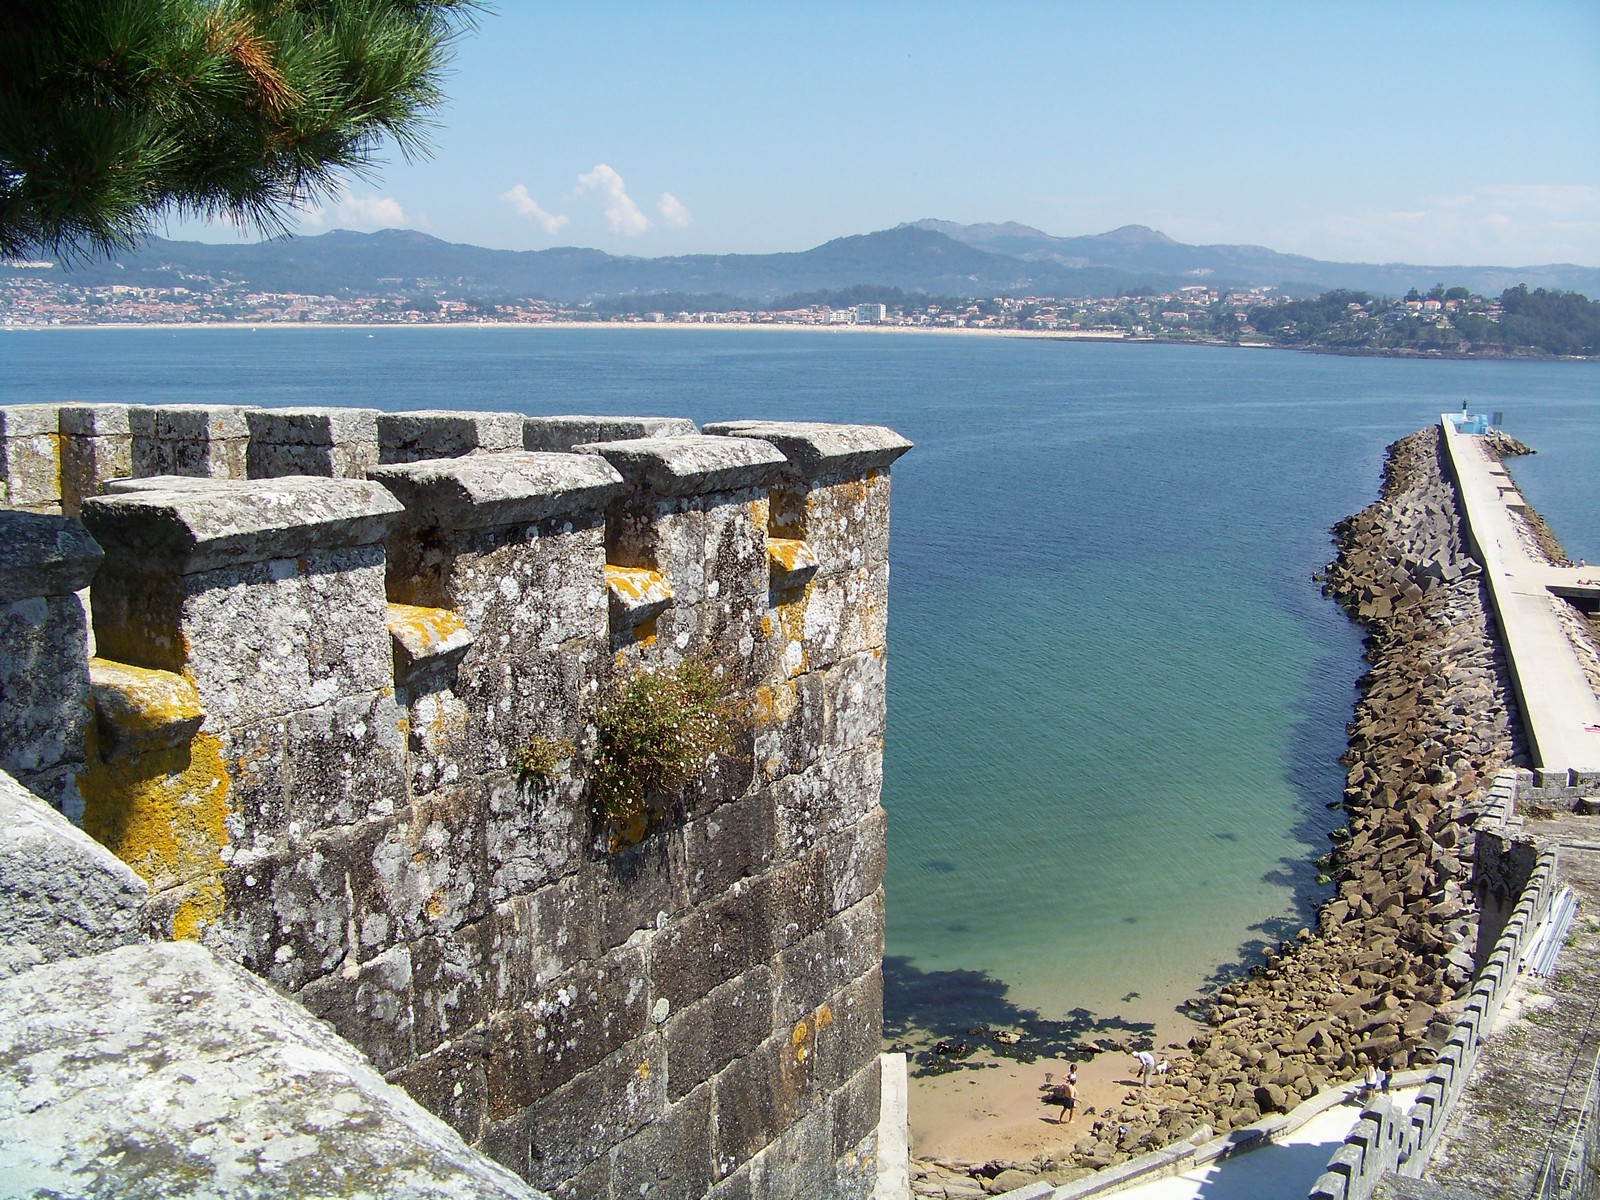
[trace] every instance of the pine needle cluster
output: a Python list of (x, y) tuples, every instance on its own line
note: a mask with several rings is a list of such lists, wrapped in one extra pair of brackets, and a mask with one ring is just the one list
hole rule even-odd
[(427, 113), (442, 101), (440, 79), (451, 42), (472, 23), (478, 0), (5, 0), (0, 5), (0, 255), (51, 252), (77, 258), (132, 247), (169, 215), (228, 219), (258, 233), (282, 233), (288, 211), (340, 193), (345, 174), (365, 175), (386, 138), (408, 158), (426, 152)]

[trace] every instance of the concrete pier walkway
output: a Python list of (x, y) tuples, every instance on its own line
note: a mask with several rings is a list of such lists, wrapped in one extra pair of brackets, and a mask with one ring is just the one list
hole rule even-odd
[(1539, 769), (1600, 779), (1600, 703), (1555, 612), (1556, 597), (1600, 598), (1599, 568), (1556, 568), (1529, 551), (1518, 511), (1526, 506), (1503, 464), (1489, 457), (1482, 436), (1458, 432), (1451, 414), (1442, 417), (1445, 442), (1463, 506), (1469, 547), (1482, 564), (1516, 691), (1533, 762)]

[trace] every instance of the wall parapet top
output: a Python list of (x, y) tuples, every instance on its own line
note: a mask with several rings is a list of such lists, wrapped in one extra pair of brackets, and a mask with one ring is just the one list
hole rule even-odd
[(620, 417), (593, 415), (552, 415), (548, 416), (529, 416), (524, 419), (524, 448), (528, 450), (571, 451), (574, 446), (588, 443), (660, 437), (693, 436), (699, 432), (691, 419), (675, 417)]
[(524, 448), (523, 415), (512, 412), (480, 412), (439, 409), (379, 414), (376, 420), (381, 462), (388, 464), (452, 457), (484, 452), (520, 451)]
[(112, 546), (112, 558), (121, 565), (138, 569), (150, 567), (186, 576), (226, 566), (300, 556), (308, 551), (375, 544), (384, 538), (403, 506), (380, 485), (367, 481), (288, 476), (280, 479), (251, 481), (191, 479), (84, 500), (82, 521), (103, 545)]
[(251, 409), (247, 406), (192, 404), (134, 405), (128, 407), (130, 427), (134, 434), (163, 438), (183, 438), (242, 439), (250, 436), (246, 415)]
[(58, 432), (57, 409), (48, 405), (16, 405), (0, 407), (0, 437), (9, 438), (32, 436), (41, 434), (52, 435)]
[(888, 466), (913, 447), (913, 443), (885, 426), (836, 424), (815, 422), (724, 421), (707, 424), (704, 428), (707, 435), (764, 440), (776, 447), (788, 461), (789, 473), (805, 478), (826, 474), (858, 474)]
[(577, 445), (576, 453), (600, 456), (610, 463), (627, 482), (661, 496), (680, 497), (741, 490), (766, 486), (778, 479), (786, 460), (780, 451), (765, 442), (695, 435), (679, 437), (647, 438)]
[(60, 406), (59, 415), (59, 432), (66, 435), (91, 437), (108, 436), (130, 436), (132, 431), (128, 405), (113, 403), (78, 403)]
[(33, 597), (71, 594), (89, 585), (102, 560), (104, 552), (79, 522), (66, 517), (0, 508), (0, 604)]
[(621, 488), (622, 476), (606, 462), (593, 456), (558, 453), (518, 451), (381, 466), (370, 472), (368, 478), (387, 487), (406, 507), (406, 525), (452, 529), (470, 529), (534, 522), (565, 515), (600, 511)]

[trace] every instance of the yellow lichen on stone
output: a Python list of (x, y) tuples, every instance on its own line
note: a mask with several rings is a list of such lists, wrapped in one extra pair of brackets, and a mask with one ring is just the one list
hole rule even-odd
[(614, 597), (631, 606), (662, 603), (672, 598), (673, 590), (670, 584), (660, 572), (646, 568), (628, 567), (606, 564), (604, 570), (607, 587)]
[(815, 1016), (815, 1025), (819, 1032), (833, 1023), (833, 1016), (830, 1005), (824, 1003), (817, 1010)]
[(189, 680), (175, 673), (136, 666), (93, 657), (88, 664), (95, 709), (110, 746), (103, 748), (112, 751), (184, 740), (198, 727), (205, 715), (197, 691)]
[(228, 845), (227, 819), (230, 782), (219, 739), (199, 732), (184, 745), (104, 761), (91, 744), (90, 765), (78, 779), (85, 800), (84, 829), (124, 861), (157, 892), (184, 885), (188, 893), (175, 911), (173, 937), (192, 940), (224, 910), (222, 850)]
[(791, 679), (772, 686), (762, 685), (756, 689), (754, 703), (754, 720), (759, 727), (786, 720), (793, 714), (799, 703), (798, 686)]
[(640, 1062), (636, 1068), (636, 1075), (641, 1080), (646, 1080), (649, 1078), (651, 1071), (648, 1059)]
[(807, 1020), (803, 1019), (794, 1027), (791, 1037), (791, 1042), (794, 1049), (796, 1063), (802, 1063), (811, 1055), (813, 1043), (813, 1031)]
[(453, 610), (394, 603), (389, 603), (386, 608), (386, 626), (391, 636), (402, 645), (413, 658), (423, 658), (435, 653), (453, 639), (458, 639), (466, 633), (466, 626), (460, 615)]

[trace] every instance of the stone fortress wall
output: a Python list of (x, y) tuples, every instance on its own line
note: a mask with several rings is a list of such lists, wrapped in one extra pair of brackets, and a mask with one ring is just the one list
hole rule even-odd
[[(728, 422), (704, 430), (670, 419), (534, 418), (502, 413), (67, 405), (0, 408), (0, 766), (114, 852), (149, 886), (141, 918), (153, 937), (193, 940), (277, 986), (367, 1054), (373, 1066), (496, 1161), (558, 1196), (867, 1196), (877, 1168), (885, 820), (881, 804), (890, 465), (910, 444), (882, 427)], [(713, 664), (752, 722), (662, 820), (624, 830), (598, 822), (587, 795), (595, 706), (615, 681), (692, 658)], [(554, 769), (526, 770), (528, 747), (554, 750)]]

